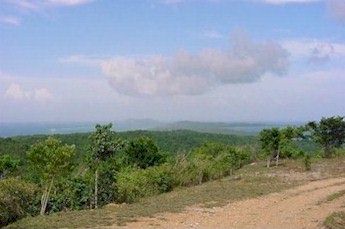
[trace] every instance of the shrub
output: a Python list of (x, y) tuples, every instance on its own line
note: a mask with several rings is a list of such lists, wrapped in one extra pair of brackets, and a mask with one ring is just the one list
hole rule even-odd
[(200, 147), (195, 150), (188, 155), (180, 155), (176, 157), (174, 162), (172, 163), (172, 167), (175, 180), (175, 185), (180, 186), (185, 186), (196, 185), (209, 180), (219, 179), (220, 178), (232, 174), (233, 171), (241, 167), (245, 164), (249, 162), (249, 154), (247, 151), (225, 145), (212, 143), (208, 143)]
[(80, 177), (71, 178), (58, 182), (55, 186), (51, 195), (50, 202), (48, 203), (47, 210), (49, 213), (56, 212), (68, 209), (72, 210), (76, 210), (85, 209), (89, 207), (90, 203), (90, 199), (92, 195), (92, 187), (87, 177), (83, 176), (78, 176)]
[(5, 177), (6, 177), (7, 174), (10, 173), (14, 172), (18, 168), (20, 164), (20, 160), (12, 157), (11, 155), (7, 154), (0, 156), (0, 178)]
[(133, 165), (144, 169), (151, 166), (156, 166), (161, 164), (165, 162), (166, 160), (167, 155), (159, 151), (158, 147), (155, 144), (152, 139), (151, 139), (147, 137), (142, 137), (129, 141), (125, 149), (125, 155), (128, 165), (133, 166)]
[(116, 185), (117, 195), (117, 201), (130, 203), (138, 200), (139, 198), (154, 195), (172, 190), (173, 186), (173, 178), (168, 165), (162, 165), (160, 166), (151, 167), (146, 169), (134, 168), (129, 167), (124, 169), (117, 174), (117, 181)]
[(38, 196), (39, 198), (38, 190), (36, 186), (32, 184), (19, 179), (11, 178), (0, 180), (0, 226), (3, 226), (23, 217), (27, 215), (33, 215), (37, 213), (39, 205), (38, 206), (35, 204)]

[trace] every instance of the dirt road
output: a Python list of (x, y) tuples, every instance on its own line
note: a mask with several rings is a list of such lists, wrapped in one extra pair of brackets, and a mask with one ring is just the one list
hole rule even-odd
[(271, 194), (257, 198), (231, 203), (222, 207), (214, 208), (191, 207), (180, 213), (165, 213), (157, 215), (152, 218), (142, 218), (135, 222), (127, 224), (124, 228), (232, 228), (245, 229), (249, 228), (266, 229), (297, 229), (322, 228), (322, 222), (331, 212), (344, 209), (345, 201), (345, 195), (330, 201), (326, 201), (327, 197), (334, 193), (345, 190), (345, 178), (334, 178), (310, 182), (311, 183), (278, 193)]

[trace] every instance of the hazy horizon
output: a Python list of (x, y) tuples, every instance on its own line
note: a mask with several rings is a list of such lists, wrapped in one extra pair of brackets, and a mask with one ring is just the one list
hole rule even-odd
[(113, 120), (148, 119), (172, 122), (185, 120), (207, 122), (303, 122), (331, 116), (345, 114), (345, 1), (337, 0), (146, 0), (124, 1), (101, 0), (0, 0), (0, 123), (91, 122), (108, 122)]

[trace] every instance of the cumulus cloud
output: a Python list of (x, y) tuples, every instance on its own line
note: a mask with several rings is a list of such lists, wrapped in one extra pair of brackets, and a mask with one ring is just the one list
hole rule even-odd
[(288, 66), (288, 53), (277, 43), (270, 41), (260, 43), (256, 43), (250, 40), (248, 36), (240, 33), (233, 37), (230, 49), (226, 50), (207, 49), (195, 54), (190, 53), (186, 51), (181, 51), (174, 55), (169, 57), (163, 56), (152, 56), (148, 58), (140, 58), (118, 57), (107, 60), (103, 60), (100, 65), (103, 72), (108, 78), (110, 83), (118, 92), (129, 95), (191, 95), (202, 94), (217, 86), (227, 84), (249, 83), (259, 81), (264, 74), (269, 73), (280, 75), (286, 73)]
[(46, 88), (38, 88), (31, 90), (25, 90), (21, 85), (16, 83), (11, 83), (5, 92), (5, 98), (8, 99), (17, 101), (21, 101), (30, 100), (38, 102), (42, 102), (42, 103), (50, 101), (53, 97), (52, 93)]

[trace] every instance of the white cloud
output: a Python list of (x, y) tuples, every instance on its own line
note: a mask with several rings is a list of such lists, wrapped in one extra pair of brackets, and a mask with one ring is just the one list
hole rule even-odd
[(294, 58), (304, 58), (308, 59), (311, 63), (319, 63), (326, 62), (332, 59), (339, 58), (345, 58), (345, 43), (334, 42), (330, 42), (316, 39), (291, 39), (287, 40), (281, 42), (283, 47), (289, 51)]
[(0, 23), (1, 23), (13, 26), (19, 26), (21, 23), (21, 19), (15, 16), (3, 16), (1, 17), (0, 18)]
[(53, 99), (53, 96), (51, 92), (46, 88), (41, 88), (39, 89), (35, 89), (33, 97), (36, 101), (45, 103), (46, 102), (47, 102)]
[(31, 97), (31, 93), (23, 90), (23, 89), (20, 84), (12, 83), (8, 88), (5, 93), (5, 98), (17, 100), (21, 100), (30, 98)]
[(11, 83), (5, 92), (4, 98), (17, 101), (34, 101), (44, 103), (49, 101), (53, 99), (53, 96), (51, 92), (46, 88), (36, 88), (32, 90), (26, 90), (19, 84), (15, 83)]
[[(233, 36), (230, 50), (226, 50), (206, 49), (198, 53), (194, 54), (185, 51), (181, 51), (172, 56), (154, 56), (142, 58), (120, 57), (116, 57), (111, 59), (101, 60), (99, 65), (103, 73), (107, 76), (111, 86), (117, 91), (123, 94), (130, 95), (158, 95), (162, 96), (171, 95), (193, 95), (202, 94), (220, 85), (229, 84), (249, 83), (259, 81), (264, 74), (271, 73), (277, 75), (283, 74), (287, 71), (288, 65), (288, 53), (278, 44), (274, 42), (268, 42), (256, 43), (250, 40), (248, 36), (242, 33), (238, 33)], [(87, 62), (87, 58), (82, 56), (73, 56), (70, 58), (65, 58), (66, 62), (81, 63), (96, 62), (92, 59)]]

